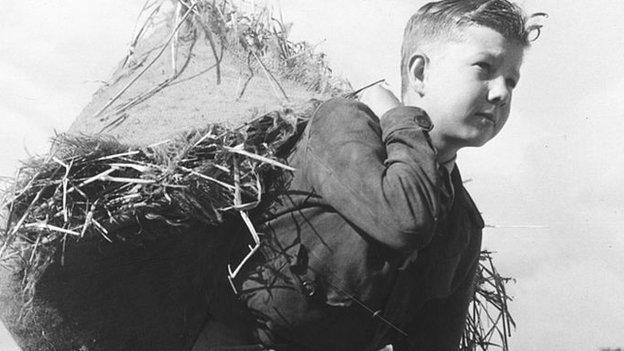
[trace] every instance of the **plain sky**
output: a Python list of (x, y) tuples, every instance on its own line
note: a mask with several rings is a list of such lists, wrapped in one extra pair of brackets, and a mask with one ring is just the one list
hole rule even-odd
[[(509, 288), (515, 299), (511, 307), (518, 325), (512, 340), (512, 350), (597, 350), (624, 346), (624, 181), (624, 98), (624, 3), (620, 0), (584, 1), (527, 0), (522, 3), (529, 12), (548, 12), (542, 34), (526, 55), (521, 81), (515, 93), (511, 117), (504, 131), (484, 148), (461, 151), (458, 161), (464, 177), (473, 180), (467, 184), (488, 224), (500, 227), (485, 229), (485, 246), (495, 252), (499, 270), (518, 280)], [(124, 54), (143, 0), (92, 0), (20, 1), (0, 0), (0, 119), (0, 175), (11, 176), (26, 152), (44, 152), (54, 130), (65, 131), (102, 81), (106, 80)], [(333, 69), (357, 87), (384, 77), (395, 87), (399, 85), (398, 62), (403, 24), (424, 1), (392, 0), (280, 0), (285, 21), (294, 22), (293, 37), (315, 43), (323, 41), (319, 48), (327, 53)]]

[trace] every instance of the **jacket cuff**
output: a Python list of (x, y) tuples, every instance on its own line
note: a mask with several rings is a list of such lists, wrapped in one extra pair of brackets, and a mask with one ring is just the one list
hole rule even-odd
[(386, 112), (381, 118), (382, 138), (385, 144), (392, 138), (394, 133), (404, 130), (412, 132), (417, 130), (421, 130), (430, 144), (428, 132), (433, 129), (433, 123), (425, 111), (417, 107), (411, 106), (398, 106)]

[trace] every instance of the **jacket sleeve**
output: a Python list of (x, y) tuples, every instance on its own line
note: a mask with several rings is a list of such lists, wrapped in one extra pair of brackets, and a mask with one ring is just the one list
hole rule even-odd
[(407, 250), (418, 249), (430, 243), (440, 212), (439, 199), (441, 176), (428, 133), (432, 126), (428, 117), (424, 111), (415, 107), (398, 107), (389, 111), (381, 118), (381, 127), (377, 118), (364, 104), (346, 99), (334, 99), (321, 105), (309, 123), (306, 139), (306, 158), (303, 171), (315, 192), (350, 222), (375, 239), (394, 249)]

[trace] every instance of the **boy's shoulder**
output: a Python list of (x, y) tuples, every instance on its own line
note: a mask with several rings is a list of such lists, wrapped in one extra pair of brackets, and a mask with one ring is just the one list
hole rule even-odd
[(332, 128), (336, 131), (346, 128), (350, 129), (365, 125), (374, 129), (380, 134), (383, 125), (393, 125), (397, 122), (412, 124), (426, 131), (430, 131), (433, 127), (433, 123), (425, 111), (417, 107), (409, 106), (398, 106), (387, 112), (382, 116), (378, 116), (365, 104), (352, 97), (336, 97), (328, 100), (319, 105), (312, 117), (312, 124), (319, 125), (330, 124)]
[(371, 119), (379, 123), (379, 119), (368, 106), (354, 98), (350, 97), (335, 97), (320, 104), (313, 115), (314, 120), (318, 120), (331, 116), (334, 118), (342, 119), (363, 118)]
[(319, 105), (311, 116), (308, 126), (310, 135), (314, 135), (332, 139), (338, 138), (349, 135), (353, 133), (374, 133), (380, 138), (382, 133), (381, 128), (380, 119), (373, 113), (369, 107), (353, 98), (345, 97), (336, 97), (323, 102)]

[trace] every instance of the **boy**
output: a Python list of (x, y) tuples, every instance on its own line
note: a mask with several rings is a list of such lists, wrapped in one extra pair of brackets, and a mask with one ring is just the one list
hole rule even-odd
[(457, 151), (463, 147), (483, 145), (500, 131), (508, 118), (512, 92), (517, 83), (524, 50), (529, 44), (525, 17), (519, 8), (505, 0), (445, 0), (425, 5), (410, 20), (406, 28), (402, 51), (402, 104), (382, 88), (373, 88), (362, 98), (368, 105), (345, 99), (330, 100), (318, 108), (288, 161), (296, 170), (269, 215), (257, 223), (264, 237), (261, 252), (252, 258), (232, 283), (243, 306), (234, 313), (221, 303), (193, 350), (261, 349), (292, 350), (457, 350), (470, 298), (481, 245), (482, 218), (463, 186), (455, 161)]

